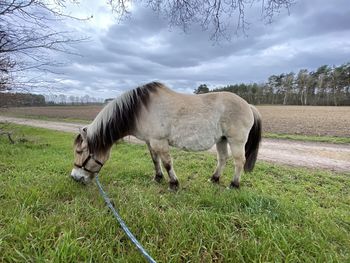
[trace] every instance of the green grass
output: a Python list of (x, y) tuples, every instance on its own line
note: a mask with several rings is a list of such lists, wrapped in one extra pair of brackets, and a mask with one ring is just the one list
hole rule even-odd
[(326, 136), (306, 135), (283, 134), (272, 133), (267, 133), (263, 134), (263, 138), (280, 139), (295, 140), (300, 141), (321, 142), (331, 143), (340, 144), (349, 144), (350, 142), (350, 137), (344, 137)]
[[(240, 190), (227, 190), (232, 171), (232, 164), (228, 165), (219, 186), (207, 182), (216, 165), (215, 156), (208, 153), (189, 153), (173, 150), (175, 168), (182, 188), (176, 193), (169, 192), (166, 182), (159, 184), (152, 181), (153, 165), (145, 146), (122, 143), (113, 148), (111, 159), (107, 162), (100, 175), (101, 182), (129, 227), (142, 244), (158, 262), (350, 262), (350, 174), (338, 174), (329, 172), (291, 168), (259, 162), (253, 173), (243, 175)], [(0, 137), (0, 262), (143, 262), (142, 257), (126, 237), (106, 207), (95, 184), (83, 186), (68, 178), (73, 161), (72, 146), (74, 135), (23, 126), (12, 126), (19, 140), (23, 135), (26, 139), (11, 146), (5, 137)]]

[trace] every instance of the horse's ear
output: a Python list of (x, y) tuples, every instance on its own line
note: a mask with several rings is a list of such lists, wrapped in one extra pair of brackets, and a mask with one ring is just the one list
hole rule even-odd
[(82, 127), (84, 128), (79, 128), (79, 132), (83, 139), (84, 141), (87, 137), (87, 127)]

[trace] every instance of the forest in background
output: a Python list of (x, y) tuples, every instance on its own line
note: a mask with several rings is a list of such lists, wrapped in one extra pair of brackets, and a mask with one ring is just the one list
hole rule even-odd
[(44, 106), (46, 105), (45, 98), (43, 95), (39, 95), (28, 93), (6, 93), (0, 92), (0, 107), (8, 107), (29, 106)]
[(202, 84), (193, 92), (197, 94), (224, 91), (232, 92), (240, 96), (252, 104), (268, 104), (291, 105), (312, 105), (339, 106), (350, 105), (350, 62), (337, 66), (332, 66), (324, 65), (313, 71), (309, 71), (306, 69), (302, 69), (297, 73), (292, 72), (288, 73), (283, 73), (279, 75), (271, 75), (265, 83), (236, 84), (219, 87), (210, 90), (206, 84)]
[(0, 107), (10, 107), (33, 106), (39, 106), (62, 105), (74, 105), (97, 104), (103, 104), (109, 101), (101, 98), (96, 98), (88, 95), (80, 96), (67, 96), (63, 94), (40, 95), (36, 94), (28, 93), (18, 93), (4, 92), (0, 92)]

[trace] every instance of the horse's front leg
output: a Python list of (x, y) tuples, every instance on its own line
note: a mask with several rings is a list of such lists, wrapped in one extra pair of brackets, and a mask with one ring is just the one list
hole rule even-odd
[(149, 142), (148, 142), (146, 143), (150, 152), (152, 160), (154, 164), (155, 170), (155, 175), (154, 180), (159, 183), (161, 182), (164, 177), (161, 167), (160, 161), (161, 163), (160, 157), (156, 151), (152, 148)]
[(162, 163), (168, 174), (170, 179), (169, 184), (169, 186), (170, 190), (174, 190), (174, 191), (178, 190), (179, 184), (177, 177), (173, 168), (172, 158), (171, 157), (169, 151), (169, 145), (167, 140), (151, 140), (150, 143), (151, 148), (160, 156)]

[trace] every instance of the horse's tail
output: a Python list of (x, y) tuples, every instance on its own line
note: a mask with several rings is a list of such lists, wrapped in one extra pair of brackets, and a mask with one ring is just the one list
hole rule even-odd
[(254, 118), (254, 122), (252, 127), (249, 133), (248, 139), (245, 146), (245, 153), (246, 161), (244, 166), (244, 170), (245, 172), (249, 172), (253, 170), (257, 158), (259, 147), (259, 146), (261, 139), (262, 125), (260, 113), (258, 111), (253, 105), (250, 105)]

